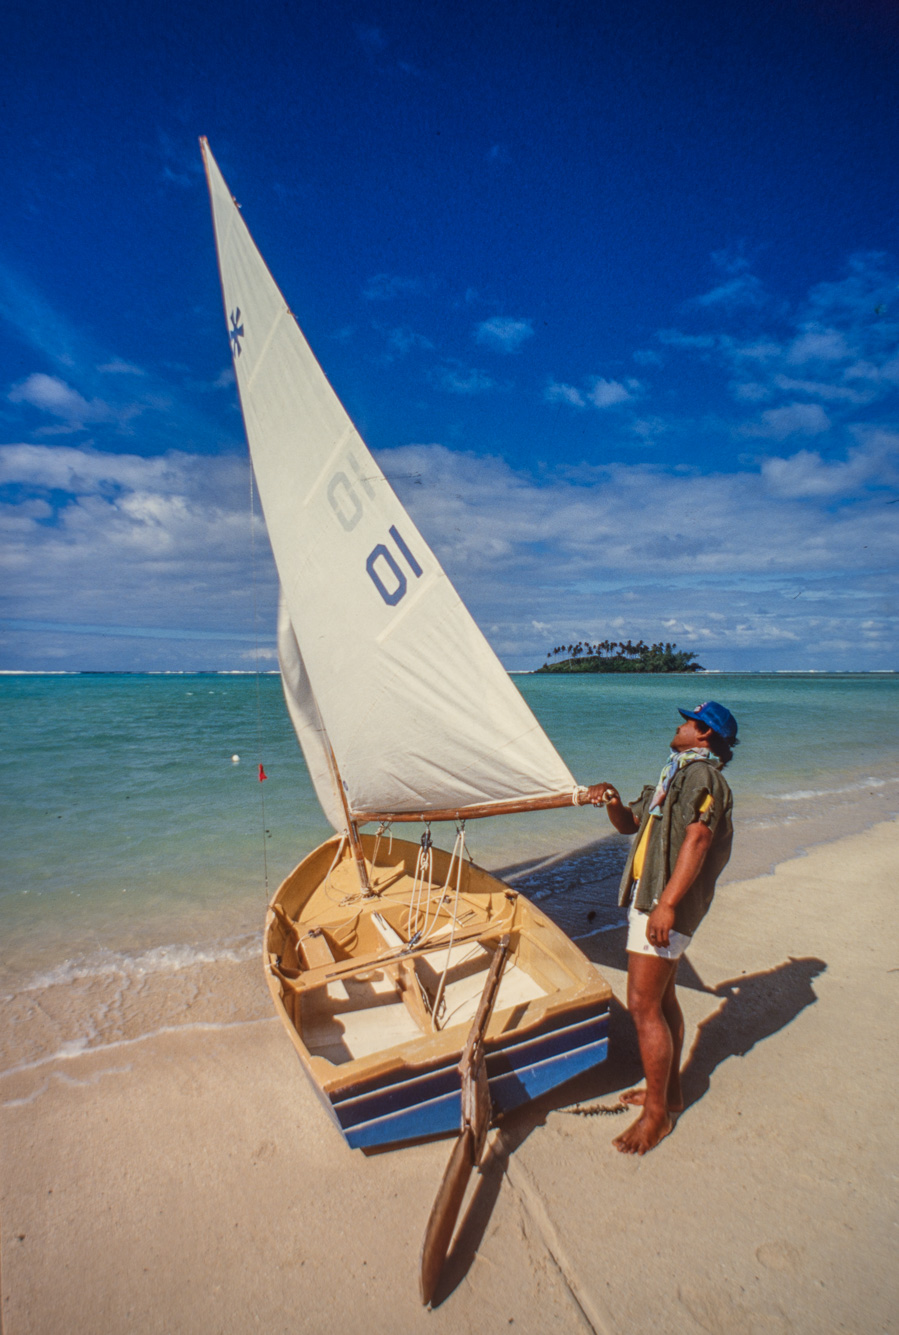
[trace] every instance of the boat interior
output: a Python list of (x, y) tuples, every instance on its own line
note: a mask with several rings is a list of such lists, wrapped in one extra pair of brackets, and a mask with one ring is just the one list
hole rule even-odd
[(363, 836), (370, 891), (362, 892), (356, 865), (346, 845), (335, 839), (320, 847), (287, 878), (272, 900), (266, 927), (265, 949), (268, 981), (300, 1055), (316, 1067), (316, 1077), (328, 1088), (327, 1068), (345, 1073), (391, 1052), (416, 1065), (462, 1045), (478, 1006), (493, 955), (500, 938), (509, 932), (511, 944), (488, 1034), (494, 1037), (532, 1028), (555, 1009), (609, 996), (607, 986), (584, 956), (552, 922), (527, 900), (470, 862), (434, 848), (423, 866), (420, 844)]

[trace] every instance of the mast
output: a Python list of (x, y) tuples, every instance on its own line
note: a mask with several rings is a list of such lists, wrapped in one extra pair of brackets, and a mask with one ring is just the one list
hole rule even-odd
[(347, 823), (347, 835), (353, 854), (361, 887), (364, 892), (371, 893), (371, 886), (356, 822), (350, 811), (344, 786), (333, 750), (329, 744), (330, 759), (336, 779)]

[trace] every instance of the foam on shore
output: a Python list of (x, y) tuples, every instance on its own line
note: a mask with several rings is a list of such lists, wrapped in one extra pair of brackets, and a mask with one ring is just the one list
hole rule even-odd
[[(262, 907), (255, 892), (237, 913), (217, 915), (218, 927), (238, 927), (219, 939), (172, 940), (134, 950), (100, 947), (29, 970), (21, 966), (5, 970), (0, 993), (0, 1072), (137, 1039), (149, 1033), (190, 1025), (251, 1022), (271, 1016), (271, 1003), (262, 977), (261, 954)], [(771, 873), (775, 866), (816, 845), (860, 832), (896, 814), (899, 779), (885, 774), (831, 789), (791, 791), (742, 819), (738, 809), (734, 855), (720, 882), (717, 912), (721, 911), (728, 883)], [(551, 838), (552, 828), (545, 820), (537, 838), (521, 839), (515, 862), (489, 863), (487, 868), (534, 900), (572, 937), (585, 940), (625, 921), (617, 902), (618, 884), (630, 841), (611, 832), (603, 812), (591, 825), (598, 836), (573, 848)]]

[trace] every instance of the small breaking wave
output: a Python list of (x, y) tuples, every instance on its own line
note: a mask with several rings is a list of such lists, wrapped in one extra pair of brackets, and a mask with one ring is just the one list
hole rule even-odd
[(867, 790), (871, 788), (883, 788), (889, 785), (899, 782), (899, 777), (892, 777), (883, 779), (871, 776), (841, 787), (825, 789), (801, 789), (778, 794), (763, 794), (769, 800), (785, 802), (814, 800), (825, 797), (838, 796)]
[(186, 944), (158, 946), (134, 955), (103, 950), (91, 957), (66, 960), (48, 970), (36, 974), (20, 987), (20, 991), (37, 991), (87, 980), (116, 978), (135, 982), (155, 974), (176, 973), (197, 967), (220, 964), (242, 964), (254, 958), (260, 950), (256, 937), (242, 944), (233, 943), (219, 947), (195, 947)]
[[(54, 1051), (0, 1070), (0, 1080), (36, 1070), (61, 1061), (69, 1061), (84, 1056), (91, 1056), (133, 1047), (152, 1039), (171, 1034), (180, 1036), (191, 1033), (215, 1033), (249, 1027), (255, 1025), (277, 1023), (277, 1016), (218, 1022), (187, 1022), (183, 1024), (165, 1024), (144, 1033), (126, 1038), (116, 1038), (105, 1042), (97, 1036), (64, 1042)], [(108, 1068), (80, 1080), (55, 1072), (57, 1078), (71, 1084), (91, 1084), (108, 1074), (127, 1074), (133, 1068), (129, 1065), (124, 1067)], [(0, 1105), (6, 1108), (32, 1102), (32, 1095)], [(44, 1092), (46, 1085), (37, 1094)]]

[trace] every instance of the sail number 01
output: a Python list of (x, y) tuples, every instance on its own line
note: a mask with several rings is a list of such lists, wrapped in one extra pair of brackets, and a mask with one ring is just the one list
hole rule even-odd
[[(407, 578), (394, 554), (386, 544), (378, 543), (366, 559), (366, 571), (386, 604), (396, 606), (409, 588)], [(353, 485), (343, 471), (337, 471), (328, 483), (327, 494), (330, 506), (344, 530), (348, 532), (355, 528), (362, 516), (363, 503)], [(418, 579), (424, 572), (395, 526), (390, 526), (389, 533), (399, 553), (414, 576)], [(348, 453), (347, 458), (364, 493), (373, 500), (375, 493), (352, 453)]]
[[(384, 543), (378, 543), (369, 555), (366, 562), (366, 570), (385, 603), (393, 607), (401, 600), (407, 591), (408, 584), (405, 574), (390, 549)], [(416, 578), (422, 575), (422, 570), (395, 526), (390, 526), (389, 533), (400, 553)]]

